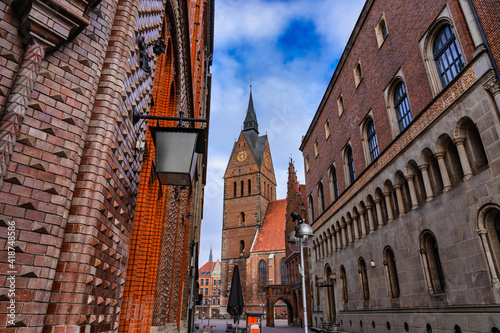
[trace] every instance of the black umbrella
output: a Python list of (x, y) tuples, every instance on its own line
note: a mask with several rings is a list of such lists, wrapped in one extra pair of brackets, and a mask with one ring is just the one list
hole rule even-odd
[(234, 317), (234, 323), (239, 323), (239, 316), (241, 316), (243, 312), (244, 303), (243, 299), (242, 288), (239, 272), (238, 265), (235, 265), (234, 268), (231, 286), (227, 308), (227, 312)]

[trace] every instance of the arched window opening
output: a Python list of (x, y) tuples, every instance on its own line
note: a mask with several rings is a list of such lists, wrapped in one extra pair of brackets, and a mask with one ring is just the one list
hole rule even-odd
[(341, 292), (341, 296), (343, 304), (348, 302), (348, 291), (346, 277), (346, 273), (345, 269), (343, 265), (341, 265), (340, 268), (340, 272)]
[(482, 141), (478, 130), (474, 123), (470, 120), (466, 120), (461, 126), (461, 129), (465, 138), (464, 146), (465, 146), (467, 157), (469, 161), (473, 174), (477, 174), (485, 169), (488, 163), (488, 162)]
[(259, 263), (258, 267), (259, 277), (259, 292), (260, 294), (264, 293), (265, 287), (267, 285), (267, 281), (266, 262), (263, 260), (262, 259)]
[(240, 249), (239, 254), (240, 252), (239, 256), (241, 257), (244, 257), (245, 255), (245, 243), (242, 239), (240, 242)]
[(388, 289), (388, 293), (390, 298), (399, 298), (400, 293), (399, 284), (397, 273), (396, 265), (393, 252), (391, 248), (387, 247), (384, 252), (384, 267), (387, 283)]
[(463, 181), (464, 174), (459, 157), (458, 150), (456, 146), (448, 135), (444, 134), (438, 138), (438, 146), (441, 152), (445, 153), (444, 159), (450, 180), (452, 188), (457, 185)]
[(244, 182), (243, 180), (240, 182), (241, 190), (240, 196), (244, 196)]
[(443, 88), (464, 68), (464, 63), (462, 59), (462, 55), (455, 36), (450, 24), (445, 24), (436, 34), (433, 46), (433, 53), (434, 59)]
[(323, 213), (325, 209), (324, 196), (323, 186), (321, 182), (318, 185), (317, 193), (318, 207), (318, 214), (322, 214)]
[(496, 205), (489, 205), (479, 212), (478, 221), (478, 232), (486, 257), (488, 265), (490, 270), (491, 280), (494, 285), (499, 285), (500, 283), (499, 279), (500, 275), (500, 208)]
[(358, 271), (360, 283), (360, 289), (361, 297), (363, 301), (369, 301), (370, 297), (369, 292), (368, 280), (367, 273), (366, 264), (363, 258), (359, 258), (358, 263)]
[(239, 223), (242, 227), (243, 226), (245, 225), (245, 214), (246, 213), (242, 212), (241, 211), (239, 219)]
[(399, 130), (402, 131), (409, 125), (412, 120), (412, 116), (410, 107), (405, 86), (403, 82), (399, 80), (399, 83), (395, 86), (394, 93), (394, 107), (397, 117), (398, 124), (399, 126)]
[(333, 165), (330, 169), (329, 175), (330, 191), (330, 197), (332, 202), (338, 198), (338, 184), (336, 170), (334, 166)]
[(422, 173), (416, 162), (412, 159), (408, 164), (408, 174), (411, 175), (413, 180), (413, 184), (415, 189), (417, 200), (419, 206), (423, 205), (426, 201), (426, 193)]
[(236, 182), (233, 182), (233, 197), (236, 197), (237, 195), (237, 186)]
[(248, 179), (248, 195), (251, 195), (252, 192), (251, 187), (251, 179)]
[(423, 162), (427, 167), (427, 171), (433, 195), (437, 196), (443, 193), (444, 186), (438, 162), (431, 150), (427, 148), (422, 151), (422, 158)]
[(433, 234), (428, 231), (424, 231), (421, 237), (421, 251), (422, 261), (424, 265), (424, 271), (426, 275), (427, 279), (428, 286), (429, 291), (435, 294), (441, 294), (445, 292), (445, 283), (444, 276), (440, 260), (438, 246), (435, 238)]
[(375, 160), (378, 157), (379, 153), (379, 149), (376, 135), (374, 123), (372, 119), (369, 119), (366, 124), (366, 137), (368, 145), (368, 150), (370, 158), (370, 162)]
[(353, 183), (355, 180), (355, 173), (353, 157), (352, 150), (350, 146), (346, 146), (345, 157), (345, 163), (347, 167), (348, 179), (349, 185)]

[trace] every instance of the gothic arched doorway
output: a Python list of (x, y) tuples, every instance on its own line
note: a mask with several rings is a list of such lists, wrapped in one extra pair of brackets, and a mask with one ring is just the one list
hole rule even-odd
[(294, 319), (294, 309), (291, 303), (288, 299), (284, 298), (278, 298), (274, 300), (268, 299), (268, 305), (267, 322), (266, 326), (275, 327), (276, 325), (275, 319), (287, 319), (287, 325), (293, 325)]

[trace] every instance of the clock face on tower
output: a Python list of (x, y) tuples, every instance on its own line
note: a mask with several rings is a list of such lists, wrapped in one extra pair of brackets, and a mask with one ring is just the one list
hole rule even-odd
[(247, 159), (247, 153), (244, 151), (242, 151), (238, 153), (237, 158), (238, 161), (241, 162)]

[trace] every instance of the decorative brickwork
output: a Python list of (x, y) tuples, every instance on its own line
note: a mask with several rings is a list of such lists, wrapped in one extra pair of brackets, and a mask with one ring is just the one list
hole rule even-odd
[[(197, 179), (190, 188), (159, 186), (154, 169), (155, 151), (147, 122), (132, 123), (131, 115), (134, 108), (143, 114), (178, 115), (206, 118), (210, 110), (206, 104), (210, 90), (208, 77), (212, 47), (213, 2), (209, 1), (186, 2), (156, 0), (63, 2), (22, 1), (0, 3), (0, 111), (0, 248), (7, 249), (7, 226), (15, 222), (16, 311), (13, 322), (7, 321), (9, 312), (5, 308), (0, 311), (0, 325), (13, 332), (19, 327), (31, 332), (76, 331), (117, 332), (121, 321), (120, 331), (141, 331), (154, 325), (153, 308), (159, 308), (158, 325), (171, 324), (179, 331), (187, 326), (192, 282), (195, 276), (187, 272), (193, 256), (197, 265), (198, 240), (206, 156), (199, 158)], [(162, 35), (169, 45), (167, 56), (150, 57), (151, 75), (139, 68), (138, 39), (143, 36), (147, 42), (153, 42)], [(7, 257), (1, 256), (0, 295), (2, 300), (8, 300)], [(191, 54), (191, 38), (198, 40), (195, 50), (203, 50), (202, 54)], [(166, 284), (171, 292), (167, 297), (157, 296)], [(150, 110), (154, 97), (159, 105)], [(194, 8), (203, 8), (192, 15)]]

